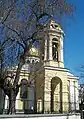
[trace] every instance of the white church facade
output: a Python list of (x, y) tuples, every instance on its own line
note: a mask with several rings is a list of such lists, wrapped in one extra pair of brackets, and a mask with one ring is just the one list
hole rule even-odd
[[(24, 91), (22, 86), (21, 88), (20, 88), (17, 96), (16, 103), (16, 111), (21, 110), (26, 113), (30, 111), (32, 112), (41, 113), (58, 113), (69, 112), (77, 110), (79, 110), (78, 88), (78, 77), (74, 76), (69, 70), (64, 67), (63, 49), (64, 49), (63, 45), (64, 39), (64, 33), (60, 25), (55, 22), (56, 21), (51, 20), (45, 27), (43, 31), (39, 31), (38, 36), (41, 40), (40, 44), (39, 49), (35, 48), (35, 46), (32, 46), (31, 50), (30, 48), (30, 52), (26, 58), (26, 62), (21, 71), (20, 77), (20, 81), (22, 81), (22, 79), (31, 82), (31, 85), (27, 87), (26, 86)], [(8, 99), (6, 95), (5, 100), (5, 109), (9, 108), (8, 107)], [(15, 72), (15, 68), (13, 71)]]

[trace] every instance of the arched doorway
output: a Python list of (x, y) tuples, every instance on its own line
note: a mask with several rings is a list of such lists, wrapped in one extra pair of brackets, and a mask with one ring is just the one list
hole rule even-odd
[(24, 79), (21, 80), (21, 84), (20, 97), (23, 102), (23, 107), (24, 113), (27, 113), (25, 114), (30, 113), (34, 113), (34, 85), (32, 83), (28, 82), (28, 80), (24, 78)]
[(62, 82), (60, 78), (56, 77), (54, 77), (53, 79), (52, 77), (51, 84), (51, 113), (55, 112), (59, 112), (62, 113)]

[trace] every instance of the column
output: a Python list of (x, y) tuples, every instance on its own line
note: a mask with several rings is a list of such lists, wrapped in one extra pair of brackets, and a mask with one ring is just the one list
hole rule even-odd
[(68, 94), (68, 98), (69, 108), (69, 112), (71, 110), (71, 106), (70, 93), (70, 80), (67, 81), (68, 85), (67, 83)]
[(49, 36), (49, 47), (48, 45), (49, 49), (49, 60), (52, 60), (52, 37)]
[(9, 99), (7, 95), (5, 97), (5, 103), (4, 108), (7, 109), (9, 108)]
[(75, 82), (75, 91), (76, 103), (76, 110), (79, 110), (79, 91), (78, 86), (78, 82)]
[(63, 62), (63, 35), (61, 35), (60, 40), (60, 57), (59, 61)]
[(47, 113), (51, 111), (51, 82), (48, 77), (45, 78), (44, 89), (44, 113)]
[(74, 109), (74, 82), (72, 81), (70, 81), (70, 96), (71, 108), (70, 110), (73, 111)]
[(67, 81), (66, 81), (62, 83), (62, 106), (63, 112), (68, 112), (69, 105), (68, 102), (68, 94), (67, 85)]
[(21, 88), (20, 91), (19, 90), (17, 97), (16, 98), (15, 109), (16, 107), (16, 112), (18, 112), (18, 110), (22, 110), (23, 112), (23, 101), (21, 101), (21, 96), (20, 98), (21, 94), (20, 95), (21, 91)]
[(44, 53), (44, 61), (47, 60), (47, 35), (45, 33), (45, 39), (44, 40), (45, 44)]
[(32, 87), (28, 87), (28, 94), (27, 103), (25, 103), (29, 105), (25, 105), (26, 109), (31, 110), (29, 111), (34, 111), (34, 90), (35, 90), (33, 86)]

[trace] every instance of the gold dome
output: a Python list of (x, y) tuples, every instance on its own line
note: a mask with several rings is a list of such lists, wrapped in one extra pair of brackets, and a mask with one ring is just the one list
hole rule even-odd
[(39, 56), (38, 49), (36, 47), (32, 46), (29, 51), (29, 55), (32, 56)]

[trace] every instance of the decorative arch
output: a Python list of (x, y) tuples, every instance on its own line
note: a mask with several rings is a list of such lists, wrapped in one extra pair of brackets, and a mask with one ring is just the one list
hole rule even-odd
[(52, 56), (53, 60), (54, 60), (58, 61), (58, 50), (59, 42), (57, 38), (53, 38), (52, 41)]
[(60, 78), (58, 77), (53, 77), (51, 80), (51, 113), (56, 112), (60, 112), (61, 114), (62, 110), (62, 82)]
[(21, 81), (20, 93), (20, 97), (23, 101), (25, 97), (26, 99), (27, 97), (27, 86), (28, 82), (27, 79), (23, 78)]
[[(24, 77), (21, 81), (21, 86), (20, 93), (21, 101), (23, 101), (23, 109), (25, 114), (29, 113), (33, 113), (34, 109), (34, 86), (30, 83), (32, 82), (30, 82), (25, 78)], [(31, 85), (32, 85), (32, 86), (31, 87)]]

